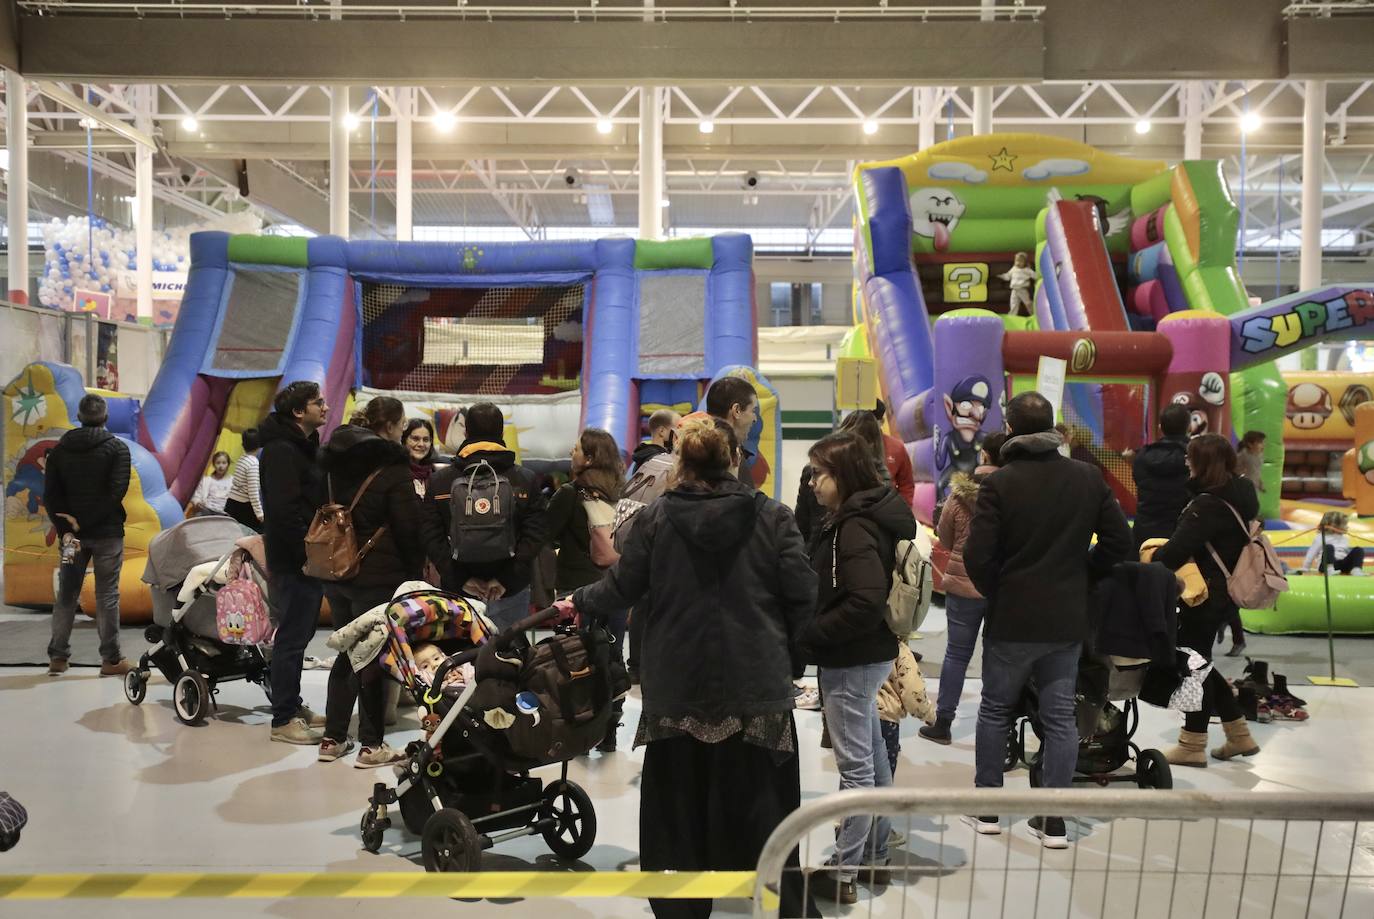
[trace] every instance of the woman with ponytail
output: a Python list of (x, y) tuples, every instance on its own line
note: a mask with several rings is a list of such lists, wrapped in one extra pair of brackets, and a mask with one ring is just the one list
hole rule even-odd
[[(376, 606), (389, 602), (398, 584), (421, 577), (425, 556), (420, 534), (420, 500), (414, 489), (409, 457), (400, 440), (406, 423), (403, 404), (391, 396), (374, 397), (343, 426), (337, 429), (320, 452), (320, 461), (335, 502), (347, 506), (358, 497), (351, 516), (360, 548), (370, 545), (353, 579), (324, 585), (335, 630)], [(384, 743), (385, 693), (380, 670), (373, 666), (355, 675), (347, 655), (339, 654), (330, 672), (323, 739), (318, 759), (326, 763), (344, 756), (355, 746), (346, 734), (355, 703), (359, 701), (359, 738), (362, 744), (355, 765), (364, 768), (387, 765), (405, 757)]]
[[(703, 415), (686, 418), (678, 429), (678, 481), (674, 487), (639, 513), (620, 559), (596, 582), (575, 591), (570, 607), (599, 619), (633, 606), (636, 610), (643, 708), (634, 743), (646, 746), (640, 789), (641, 866), (643, 870), (750, 870), (776, 824), (800, 804), (798, 744), (793, 717), (793, 646), (814, 610), (816, 585), (796, 523), (788, 509), (737, 481), (741, 450), (730, 425)], [(783, 916), (819, 916), (804, 890), (794, 851), (781, 890)], [(683, 908), (674, 901), (649, 900), (656, 916), (679, 915)]]

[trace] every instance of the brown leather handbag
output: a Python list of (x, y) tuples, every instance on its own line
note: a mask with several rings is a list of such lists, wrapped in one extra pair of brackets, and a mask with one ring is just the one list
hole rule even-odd
[(334, 502), (331, 479), (327, 478), (329, 490), (329, 502), (316, 511), (305, 538), (306, 562), (301, 570), (307, 576), (326, 581), (349, 581), (358, 574), (361, 562), (385, 532), (386, 525), (379, 527), (365, 545), (359, 549), (352, 514), (358, 502), (380, 472), (380, 467), (366, 478), (347, 507)]

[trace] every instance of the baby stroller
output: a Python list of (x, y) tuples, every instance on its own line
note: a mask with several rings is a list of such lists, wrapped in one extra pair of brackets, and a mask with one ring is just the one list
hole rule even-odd
[(228, 516), (205, 516), (187, 519), (160, 533), (149, 544), (147, 565), (141, 580), (150, 585), (154, 620), (144, 633), (152, 647), (143, 653), (136, 668), (126, 674), (124, 686), (127, 699), (137, 706), (145, 698), (149, 673), (154, 666), (173, 686), (173, 706), (176, 719), (189, 726), (201, 723), (212, 706), (218, 683), (243, 679), (259, 684), (271, 700), (267, 650), (260, 646), (228, 644), (220, 640), (216, 614), (216, 593), (245, 567), (266, 598), (267, 586), (264, 563), (254, 558), (255, 549), (260, 555), (261, 537)]
[[(489, 622), (464, 598), (432, 590), (427, 596), (401, 595), (387, 609), (392, 628), (376, 664), (403, 684), (420, 709), (426, 737), (407, 746), (408, 760), (395, 767), (397, 784), (376, 783), (360, 825), (363, 847), (377, 852), (391, 823), (387, 808), (397, 805), (405, 827), (420, 838), (426, 871), (477, 871), (482, 851), (508, 839), (539, 834), (558, 858), (578, 859), (594, 844), (597, 826), (594, 805), (583, 788), (568, 779), (568, 760), (589, 751), (604, 735), (614, 699), (628, 691), (628, 679), (610, 655), (611, 637), (602, 629), (555, 628), (555, 634), (531, 648), (523, 634), (557, 615), (556, 609), (546, 609), (493, 636)], [(410, 641), (449, 638), (447, 649), (468, 645), (442, 661), (430, 685), (415, 668)], [(475, 664), (471, 677), (460, 687), (446, 685), (448, 675), (470, 663)], [(546, 785), (531, 769), (560, 764), (560, 777)]]
[[(1133, 782), (1140, 788), (1171, 789), (1172, 785), (1171, 767), (1161, 750), (1139, 748), (1132, 739), (1139, 723), (1138, 698), (1145, 675), (1145, 666), (1118, 669), (1106, 655), (1085, 654), (1080, 663), (1075, 698), (1079, 745), (1074, 782), (1094, 782), (1102, 786), (1117, 782)], [(1009, 734), (1006, 764), (1008, 771), (1023, 761), (1029, 768), (1031, 787), (1040, 787), (1044, 782), (1039, 750), (1028, 754), (1026, 747), (1026, 729), (1028, 725), (1037, 738), (1043, 740), (1039, 715), (1038, 696), (1032, 684), (1022, 698), (1022, 712)], [(1119, 772), (1130, 760), (1136, 764), (1133, 772)], [(1124, 703), (1118, 708), (1114, 702)]]

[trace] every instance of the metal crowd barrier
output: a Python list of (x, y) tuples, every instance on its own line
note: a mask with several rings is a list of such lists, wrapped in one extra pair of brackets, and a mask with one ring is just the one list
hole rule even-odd
[[(836, 821), (853, 814), (886, 815), (906, 841), (889, 849), (890, 883), (884, 884), (860, 869), (858, 901), (846, 915), (932, 919), (966, 917), (1161, 919), (1259, 919), (1265, 917), (1374, 918), (1374, 795), (1069, 789), (1001, 790), (923, 790), (906, 788), (845, 791), (808, 802), (779, 824), (761, 852), (754, 892), (754, 917), (778, 917), (777, 897), (783, 872), (802, 872), (807, 891), (816, 893), (823, 881), (811, 875), (833, 842)], [(1067, 850), (1048, 850), (1027, 832), (1026, 817), (1064, 814), (1072, 844)], [(964, 814), (1000, 815), (1001, 835), (979, 835), (961, 819)], [(800, 866), (784, 867), (792, 850), (799, 849)], [(827, 916), (833, 912), (824, 899), (817, 901)]]

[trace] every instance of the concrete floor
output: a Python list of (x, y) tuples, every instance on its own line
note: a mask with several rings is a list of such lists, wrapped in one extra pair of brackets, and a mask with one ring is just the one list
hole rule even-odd
[[(349, 761), (318, 765), (312, 749), (269, 743), (266, 703), (258, 687), (234, 682), (222, 688), (219, 713), (201, 728), (183, 727), (172, 716), (169, 685), (155, 677), (142, 707), (126, 702), (119, 682), (82, 669), (53, 680), (34, 668), (0, 670), (0, 720), (6, 735), (0, 754), (0, 786), (28, 806), (32, 820), (17, 848), (0, 856), (0, 873), (191, 870), (416, 871), (419, 841), (394, 829), (379, 856), (360, 850), (356, 826), (377, 771), (353, 769)], [(951, 818), (917, 821), (908, 828), (913, 841), (894, 858), (926, 868), (927, 878), (889, 888), (885, 895), (843, 912), (884, 916), (940, 914), (1031, 916), (1034, 902), (1048, 915), (1198, 916), (1206, 895), (1209, 915), (1304, 915), (1316, 841), (1313, 828), (1170, 822), (1141, 838), (1141, 823), (1088, 826), (1074, 854), (1044, 854), (1024, 837), (1024, 824), (999, 839), (977, 838)], [(1249, 760), (1177, 773), (1176, 787), (1236, 791), (1374, 791), (1373, 689), (1303, 689), (1311, 722), (1254, 726), (1264, 752)], [(371, 915), (382, 909), (509, 917), (624, 917), (649, 915), (643, 901), (609, 900), (482, 902), (222, 901), (0, 903), (0, 917), (52, 917), (271, 916), (296, 917)], [(571, 771), (595, 799), (600, 825), (595, 847), (573, 870), (611, 871), (636, 868), (639, 751), (581, 758)], [(916, 737), (917, 723), (905, 721), (897, 783), (914, 788), (967, 787), (972, 782), (973, 730), (979, 683), (967, 683), (951, 747), (940, 747)], [(1284, 882), (1276, 892), (1272, 875), (1241, 882), (1220, 863), (1215, 880), (1185, 878), (1174, 888), (1171, 870), (1145, 878), (1124, 869), (1120, 853), (1147, 851), (1154, 871), (1180, 851), (1247, 853), (1250, 873), (1284, 853)], [(1322, 874), (1333, 859), (1366, 878), (1351, 888), (1344, 916), (1374, 916), (1374, 828), (1330, 825), (1322, 830)], [(817, 797), (837, 787), (832, 756), (819, 748), (820, 715), (798, 712), (804, 797)], [(487, 870), (567, 870), (551, 859), (541, 839), (504, 843), (484, 856)], [(1178, 715), (1146, 707), (1137, 740), (1143, 746), (1165, 746), (1178, 729)], [(1338, 916), (1339, 890), (1318, 879), (1310, 915)], [(326, 673), (308, 670), (304, 678), (306, 700), (322, 711)], [(824, 826), (811, 835), (804, 856), (818, 864), (831, 832)], [(418, 735), (411, 719), (388, 737), (396, 745)], [(916, 645), (934, 664), (942, 644), (934, 638)], [(626, 741), (638, 715), (638, 699), (627, 703)], [(1104, 891), (1102, 867), (1115, 864), (1117, 876)], [(717, 911), (747, 914), (748, 903), (731, 902)], [(1009, 775), (1008, 787), (1025, 787), (1023, 770)]]

